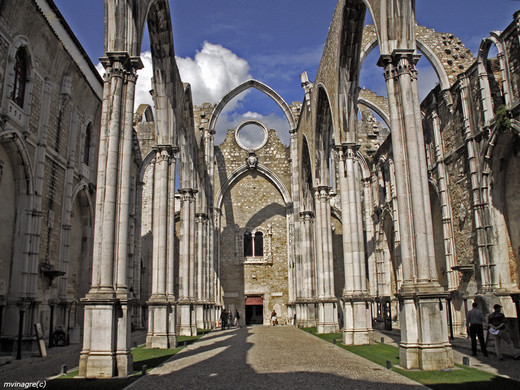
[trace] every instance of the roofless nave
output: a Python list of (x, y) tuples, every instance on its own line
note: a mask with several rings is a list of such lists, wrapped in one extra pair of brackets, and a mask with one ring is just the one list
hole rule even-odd
[[(274, 308), (283, 324), (316, 327), (321, 334), (342, 329), (345, 344), (367, 344), (373, 328), (401, 328), (400, 363), (404, 368), (437, 369), (453, 366), (449, 334), (465, 334), (467, 304), (475, 300), (486, 314), (495, 303), (501, 303), (512, 327), (518, 317), (520, 228), (519, 171), (520, 12), (505, 30), (484, 38), (476, 58), (457, 37), (415, 25), (414, 1), (338, 0), (316, 79), (312, 82), (302, 73), (303, 102), (290, 105), (262, 81), (250, 80), (230, 91), (217, 105), (193, 106), (190, 85), (182, 83), (175, 60), (168, 0), (106, 0), (104, 77), (102, 81), (51, 0), (34, 0), (29, 5), (10, 0), (0, 3), (2, 91), (0, 135), (0, 167), (1, 225), (0, 318), (2, 349), (14, 351), (34, 346), (34, 323), (41, 322), (50, 340), (55, 329), (63, 329), (73, 342), (83, 342), (79, 373), (88, 377), (126, 376), (132, 371), (130, 336), (131, 329), (146, 328), (149, 348), (174, 347), (178, 335), (192, 335), (200, 328), (215, 328), (223, 308), (239, 311), (248, 323), (267, 323)], [(290, 146), (283, 145), (276, 131), (250, 119), (229, 132), (221, 145), (214, 145), (215, 122), (231, 98), (251, 88), (264, 92), (281, 108), (289, 124)], [(133, 113), (135, 87), (144, 25), (148, 25), (154, 70), (153, 86), (154, 108), (143, 106)], [(364, 59), (378, 44), (388, 99), (359, 88), (359, 76)], [(440, 82), (421, 103), (418, 99), (416, 66), (419, 50), (435, 70)], [(258, 127), (262, 141), (252, 146), (243, 143), (239, 131), (251, 124)], [(389, 137), (370, 112), (377, 112), (391, 132)], [(491, 45), (497, 48), (498, 58), (487, 58)], [(366, 11), (376, 24), (364, 27)]]

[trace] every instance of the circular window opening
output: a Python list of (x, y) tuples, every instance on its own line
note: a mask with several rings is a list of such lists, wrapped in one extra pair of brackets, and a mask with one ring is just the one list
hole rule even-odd
[(261, 148), (266, 144), (268, 135), (267, 130), (264, 124), (258, 121), (253, 120), (249, 120), (241, 123), (236, 130), (235, 135), (236, 140), (240, 147), (246, 150), (257, 150)]

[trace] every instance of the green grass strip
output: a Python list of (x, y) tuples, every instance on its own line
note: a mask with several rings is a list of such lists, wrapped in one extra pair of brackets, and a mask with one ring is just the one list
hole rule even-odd
[(178, 348), (164, 349), (156, 349), (158, 348), (149, 349), (142, 345), (132, 349), (133, 365), (133, 369), (134, 373), (127, 378), (95, 379), (74, 378), (78, 375), (78, 370), (72, 371), (53, 380), (47, 382), (46, 389), (57, 390), (68, 390), (72, 388), (75, 390), (87, 390), (103, 388), (105, 390), (119, 390), (124, 388), (132, 383), (141, 377), (142, 369), (145, 364), (147, 368), (145, 372), (149, 372), (154, 368), (162, 364), (184, 348), (184, 344), (188, 345), (199, 339), (210, 331), (209, 329), (199, 329), (197, 336), (178, 336), (177, 340), (178, 344)]
[(495, 387), (501, 390), (516, 390), (520, 389), (520, 382), (492, 374), (475, 368), (457, 365), (452, 370), (436, 371), (406, 370), (395, 366), (399, 365), (399, 348), (391, 345), (378, 343), (368, 345), (350, 346), (342, 344), (342, 333), (322, 334), (317, 334), (315, 326), (314, 328), (300, 328), (303, 330), (329, 342), (336, 340), (338, 346), (346, 350), (386, 368), (386, 360), (391, 362), (393, 371), (435, 390), (453, 389), (456, 390), (479, 390), (489, 389)]

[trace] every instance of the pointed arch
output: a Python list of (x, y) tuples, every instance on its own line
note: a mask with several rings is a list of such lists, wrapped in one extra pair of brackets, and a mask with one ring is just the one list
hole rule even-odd
[[(239, 181), (242, 176), (250, 171), (249, 165), (244, 164), (228, 176), (221, 186), (215, 198), (216, 199), (215, 208), (221, 209), (225, 194), (233, 185)], [(261, 174), (276, 187), (283, 199), (286, 207), (290, 206), (292, 203), (292, 199), (285, 185), (277, 175), (265, 166), (259, 163), (256, 168), (256, 171)]]
[(215, 126), (219, 116), (224, 108), (234, 97), (250, 88), (254, 88), (264, 93), (275, 101), (275, 102), (282, 110), (289, 124), (290, 130), (296, 130), (296, 123), (289, 106), (278, 93), (277, 93), (269, 86), (254, 79), (250, 79), (241, 84), (226, 94), (221, 100), (215, 108), (211, 116), (209, 124), (209, 131), (215, 131)]
[[(450, 84), (446, 70), (442, 62), (435, 52), (433, 48), (428, 45), (428, 43), (417, 36), (416, 39), (417, 48), (421, 51), (432, 66), (439, 79), (441, 90), (446, 90), (450, 88)], [(372, 50), (380, 44), (377, 35), (377, 33), (366, 26), (364, 32), (368, 37), (368, 38), (364, 46), (361, 50), (360, 61), (361, 67), (364, 63), (364, 62)]]

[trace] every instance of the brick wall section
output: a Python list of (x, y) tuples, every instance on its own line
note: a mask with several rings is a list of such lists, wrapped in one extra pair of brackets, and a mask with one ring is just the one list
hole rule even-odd
[[(226, 307), (237, 307), (241, 313), (245, 313), (244, 300), (246, 295), (262, 295), (264, 299), (264, 323), (268, 322), (271, 311), (275, 308), (282, 322), (287, 320), (288, 287), (286, 206), (280, 192), (266, 177), (254, 169), (245, 173), (224, 195), (222, 207), (221, 234), (219, 243), (221, 250), (221, 278), (224, 295), (224, 303)], [(256, 152), (259, 162), (277, 175), (290, 193), (290, 173), (289, 150), (282, 143), (273, 129), (268, 131), (268, 140), (265, 146)], [(248, 152), (240, 148), (236, 142), (234, 131), (230, 130), (222, 144), (215, 148), (216, 165), (215, 185), (216, 193), (228, 176), (245, 163)], [(264, 260), (267, 260), (267, 247), (271, 236), (270, 244), (272, 252), (271, 261), (258, 264), (245, 264), (242, 238), (246, 229), (252, 230), (261, 228), (264, 233)]]

